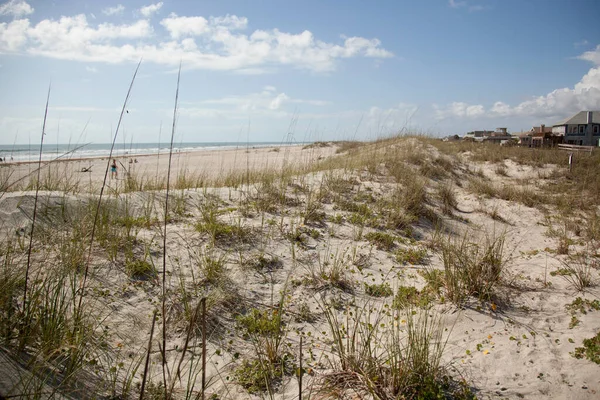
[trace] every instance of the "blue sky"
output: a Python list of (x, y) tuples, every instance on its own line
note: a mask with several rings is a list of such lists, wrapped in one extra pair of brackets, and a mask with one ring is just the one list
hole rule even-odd
[(157, 142), (160, 136), (166, 142), (172, 121), (177, 66), (183, 62), (176, 141), (281, 141), (291, 132), (295, 141), (373, 138), (404, 130), (435, 135), (462, 134), (469, 130), (508, 127), (513, 133), (544, 122), (547, 126), (580, 110), (600, 110), (600, 3), (596, 0), (508, 0), (282, 1), (250, 0), (80, 1), (0, 1), (0, 144), (39, 142), (46, 92), (52, 82), (46, 142), (109, 142), (137, 60), (143, 59), (118, 142)]

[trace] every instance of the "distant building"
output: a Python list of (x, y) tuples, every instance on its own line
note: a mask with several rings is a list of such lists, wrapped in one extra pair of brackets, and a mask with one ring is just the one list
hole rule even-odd
[(467, 140), (472, 140), (480, 142), (497, 143), (503, 144), (513, 140), (513, 138), (508, 132), (507, 128), (501, 127), (503, 128), (498, 128), (494, 131), (489, 130), (477, 131), (468, 132), (464, 138)]
[(555, 135), (559, 135), (564, 137), (564, 142), (568, 144), (591, 146), (599, 146), (600, 134), (600, 111), (581, 111), (571, 117), (554, 124), (552, 128), (552, 133)]
[(537, 147), (554, 146), (563, 142), (563, 138), (560, 134), (553, 133), (553, 128), (542, 124), (539, 126), (534, 126), (528, 131), (516, 133), (518, 140), (518, 144), (522, 146), (533, 147)]
[(483, 137), (488, 137), (492, 135), (493, 131), (483, 130), (481, 131), (475, 131), (467, 132), (464, 138), (468, 138), (477, 140), (481, 141)]
[(449, 141), (459, 141), (461, 139), (459, 135), (455, 134), (456, 135), (450, 135), (443, 138), (442, 141), (448, 142)]

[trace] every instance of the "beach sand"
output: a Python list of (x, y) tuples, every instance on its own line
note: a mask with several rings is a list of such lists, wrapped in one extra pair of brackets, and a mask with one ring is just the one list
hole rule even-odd
[[(300, 145), (274, 147), (248, 147), (180, 152), (172, 153), (171, 174), (173, 178), (185, 173), (195, 176), (200, 175), (209, 179), (215, 179), (226, 174), (244, 171), (280, 170), (284, 166), (297, 166), (308, 165), (320, 159), (334, 154), (335, 146), (308, 148)], [(57, 176), (64, 180), (75, 180), (96, 188), (103, 182), (109, 157), (69, 159), (65, 157), (51, 162), (41, 162), (44, 167), (42, 176), (50, 171), (56, 171)], [(169, 152), (163, 152), (155, 155), (132, 155), (113, 157), (117, 162), (117, 181), (122, 180), (129, 174), (138, 178), (150, 179), (154, 178), (165, 179), (169, 164)], [(4, 163), (0, 167), (11, 171), (9, 183), (17, 181), (20, 186), (26, 185), (36, 174), (38, 163), (32, 162)], [(108, 179), (110, 183), (111, 177), (109, 168)]]
[[(186, 298), (194, 308), (203, 295), (211, 294), (207, 356), (208, 393), (226, 399), (260, 399), (265, 393), (250, 394), (239, 383), (236, 371), (242, 360), (253, 360), (265, 344), (244, 335), (237, 318), (255, 308), (273, 314), (283, 293), (285, 308), (285, 349), (297, 358), (300, 335), (304, 338), (305, 398), (320, 398), (313, 389), (335, 364), (331, 331), (323, 312), (323, 304), (340, 305), (334, 312), (344, 324), (349, 321), (347, 311), (369, 311), (384, 318), (395, 298), (368, 296), (365, 285), (388, 284), (395, 294), (402, 287), (426, 288), (425, 272), (445, 269), (441, 253), (431, 245), (436, 231), (431, 224), (415, 221), (412, 236), (355, 222), (361, 209), (352, 209), (342, 200), (351, 199), (378, 213), (376, 199), (391, 199), (397, 184), (374, 168), (351, 169), (339, 163), (339, 168), (292, 177), (278, 194), (267, 183), (249, 187), (191, 188), (177, 192), (179, 207), (172, 207), (167, 232), (167, 362), (173, 375), (187, 338)], [(557, 254), (558, 238), (548, 233), (553, 226), (540, 209), (517, 202), (475, 195), (466, 183), (470, 171), (478, 171), (480, 178), (493, 184), (520, 187), (524, 180), (539, 180), (539, 176), (550, 175), (555, 166), (531, 167), (506, 160), (504, 174), (496, 173), (496, 163), (469, 161), (469, 153), (460, 154), (455, 170), (445, 172), (451, 179), (457, 202), (451, 216), (442, 214), (435, 192), (437, 181), (428, 179), (428, 205), (458, 238), (467, 236), (480, 245), (485, 237), (504, 238), (504, 278), (493, 300), (471, 302), (459, 307), (438, 296), (426, 312), (441, 318), (445, 347), (442, 362), (457, 380), (463, 379), (481, 399), (544, 399), (548, 398), (595, 399), (600, 395), (599, 365), (572, 355), (585, 339), (599, 333), (600, 310), (574, 311), (566, 307), (579, 297), (591, 302), (600, 298), (597, 285), (579, 293), (563, 276), (550, 273), (563, 268), (568, 256)], [(127, 352), (143, 357), (147, 344), (154, 310), (160, 310), (161, 279), (138, 280), (129, 278), (123, 252), (109, 258), (99, 244), (94, 256), (90, 292), (107, 328), (108, 346), (128, 363)], [(280, 169), (285, 165), (301, 166), (332, 157), (350, 159), (347, 153), (336, 155), (336, 146), (312, 148), (292, 147), (205, 151), (173, 155), (173, 177), (186, 171), (218, 178), (232, 171)], [(150, 260), (162, 271), (162, 213), (164, 190), (153, 192), (111, 194), (108, 198), (145, 209), (152, 204), (159, 222), (135, 229), (134, 256)], [(0, 227), (10, 234), (21, 226), (26, 234), (32, 207), (32, 192), (5, 192), (0, 200)], [(157, 156), (132, 156), (138, 163), (119, 158), (120, 179), (125, 167), (137, 176), (166, 176), (168, 154)], [(103, 182), (106, 158), (64, 162), (64, 170), (97, 184)], [(181, 380), (175, 382), (175, 398), (183, 398), (189, 382), (197, 396), (200, 378), (190, 383), (188, 373), (197, 374), (200, 334), (196, 333), (192, 342), (194, 361), (187, 355)], [(247, 233), (231, 241), (211, 239), (205, 228), (212, 215), (232, 232)], [(162, 380), (159, 317), (155, 335), (149, 376), (155, 386)], [(77, 203), (90, 195), (83, 193), (42, 192), (43, 204)], [(297, 397), (298, 381), (292, 373), (277, 384), (274, 399)], [(441, 157), (435, 148), (410, 139), (392, 145), (407, 148), (404, 157), (418, 151), (426, 157)], [(427, 256), (420, 262), (398, 262), (397, 251), (425, 249)], [(388, 250), (367, 239), (369, 233), (391, 233), (396, 240)], [(341, 266), (347, 288), (325, 277), (334, 265)], [(206, 277), (209, 261), (223, 263), (220, 277), (213, 281)], [(571, 255), (588, 247), (582, 237), (573, 237)], [(25, 176), (34, 164), (17, 165), (16, 176)], [(407, 316), (388, 322), (404, 330)], [(372, 398), (349, 390), (343, 398)], [(377, 340), (389, 340), (384, 326)], [(110, 187), (117, 190), (120, 181), (109, 181)], [(92, 173), (75, 172), (91, 165)]]

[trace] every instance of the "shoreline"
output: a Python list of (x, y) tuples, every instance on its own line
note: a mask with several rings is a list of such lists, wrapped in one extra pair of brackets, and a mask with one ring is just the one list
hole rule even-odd
[[(69, 153), (64, 153), (54, 158), (41, 160), (42, 164), (47, 164), (65, 162), (71, 162), (91, 160), (103, 160), (109, 157), (115, 159), (149, 157), (157, 157), (164, 154), (169, 154), (168, 149), (163, 152), (149, 153), (137, 153), (113, 155), (81, 156), (72, 158), (62, 157)], [(254, 145), (249, 147), (243, 146), (234, 147), (232, 146), (224, 146), (221, 148), (213, 148), (199, 149), (180, 151), (174, 151), (172, 155), (179, 154), (201, 153), (208, 152), (217, 152), (246, 150), (261, 149), (272, 149), (282, 147), (291, 148), (299, 146), (305, 147), (307, 144), (283, 144), (281, 145), (270, 145), (260, 146)], [(37, 160), (25, 161), (21, 160), (17, 161), (4, 161), (0, 162), (0, 166), (8, 165), (13, 166), (32, 164), (37, 164), (41, 161)]]
[[(326, 147), (305, 149), (305, 145), (292, 144), (281, 146), (261, 146), (181, 151), (172, 153), (171, 174), (175, 176), (181, 173), (205, 179), (214, 179), (244, 170), (255, 170), (279, 168), (288, 164), (306, 164), (334, 154), (337, 147), (333, 145)], [(60, 158), (49, 160), (42, 160), (41, 179), (56, 184), (67, 182), (83, 182), (87, 185), (102, 183), (106, 169), (108, 156), (91, 156), (93, 157)], [(169, 166), (169, 151), (152, 154), (128, 154), (109, 157), (118, 161), (117, 175), (120, 181), (124, 173), (146, 180), (165, 176)], [(10, 171), (10, 185), (21, 180), (21, 186), (35, 177), (31, 173), (37, 169), (39, 161), (21, 161), (17, 162), (0, 162), (0, 170)]]

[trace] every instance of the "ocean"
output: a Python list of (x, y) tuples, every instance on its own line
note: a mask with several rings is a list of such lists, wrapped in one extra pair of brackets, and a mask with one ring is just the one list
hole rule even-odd
[[(103, 144), (94, 143), (88, 144), (50, 144), (43, 145), (42, 160), (87, 158), (92, 157), (107, 157), (110, 153), (111, 144), (107, 143)], [(289, 145), (291, 143), (271, 142), (252, 142), (246, 143), (218, 142), (185, 142), (173, 144), (173, 152), (198, 151), (233, 148), (258, 147), (281, 146)], [(128, 155), (152, 155), (168, 153), (169, 149), (169, 143), (129, 143), (125, 145), (121, 144), (114, 145), (113, 156), (118, 157)], [(17, 162), (37, 161), (39, 157), (39, 143), (29, 145), (18, 144), (14, 145), (0, 145), (0, 158)], [(305, 143), (292, 143), (296, 145)]]

